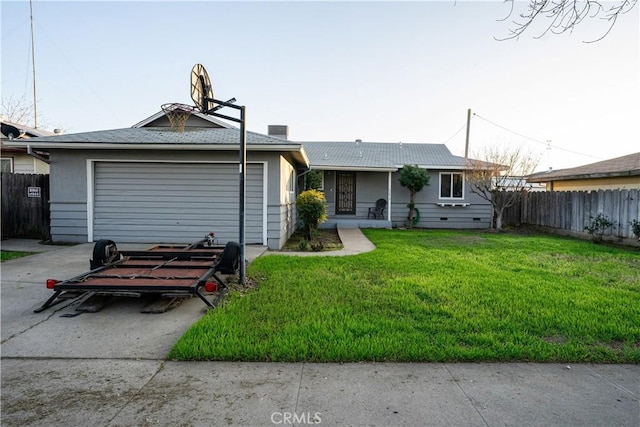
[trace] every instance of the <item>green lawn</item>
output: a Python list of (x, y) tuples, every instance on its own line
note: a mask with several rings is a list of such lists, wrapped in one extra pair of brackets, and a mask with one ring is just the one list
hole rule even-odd
[(210, 311), (186, 332), (169, 354), (169, 358), (191, 360), (300, 361), (328, 362), (349, 361), (512, 361), (640, 363), (640, 251), (593, 244), (587, 241), (551, 236), (528, 236), (467, 231), (415, 230), (363, 230), (378, 248), (373, 252), (349, 257), (301, 257), (269, 256), (259, 257), (246, 272), (258, 285), (257, 289), (231, 291), (221, 307)]
[(0, 251), (0, 261), (5, 261), (30, 255), (34, 253), (28, 252), (6, 251)]

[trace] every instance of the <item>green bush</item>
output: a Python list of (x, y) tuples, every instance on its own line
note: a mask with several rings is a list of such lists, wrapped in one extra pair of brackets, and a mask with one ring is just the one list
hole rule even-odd
[(604, 233), (607, 229), (616, 227), (616, 221), (611, 221), (608, 217), (601, 213), (599, 213), (594, 217), (590, 215), (590, 221), (589, 225), (583, 228), (592, 236), (592, 241), (596, 243), (602, 242)]
[(631, 221), (630, 224), (632, 231), (638, 239), (639, 241), (640, 239), (640, 221), (639, 221), (635, 219)]
[(327, 217), (326, 212), (326, 200), (324, 194), (320, 191), (311, 189), (303, 192), (298, 196), (296, 201), (297, 205), (300, 227), (303, 231), (307, 240), (312, 241), (313, 233), (321, 223), (325, 221)]

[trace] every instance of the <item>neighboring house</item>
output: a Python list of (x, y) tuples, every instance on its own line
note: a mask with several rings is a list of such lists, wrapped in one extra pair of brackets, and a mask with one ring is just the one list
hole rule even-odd
[[(375, 143), (358, 141), (352, 142), (302, 142), (309, 158), (310, 168), (323, 171), (323, 188), (328, 204), (328, 219), (324, 226), (339, 224), (344, 226), (379, 227), (404, 226), (408, 216), (409, 190), (399, 184), (400, 169), (405, 165), (415, 165), (428, 170), (431, 183), (416, 194), (416, 206), (420, 213), (416, 227), (433, 228), (490, 228), (493, 213), (489, 203), (469, 191), (465, 181), (465, 157), (453, 156), (444, 144), (392, 143)], [(383, 219), (368, 218), (369, 207), (374, 207), (377, 199), (385, 199), (387, 203)]]
[(537, 173), (527, 176), (527, 182), (534, 183), (545, 183), (547, 191), (583, 191), (617, 189), (640, 189), (640, 152), (620, 157), (573, 168)]
[[(30, 145), (50, 152), (51, 168), (50, 195), (52, 241), (83, 242), (110, 239), (119, 242), (148, 242), (189, 243), (203, 238), (207, 232), (214, 231), (219, 243), (238, 239), (239, 197), (239, 130), (213, 117), (196, 112), (189, 117), (184, 132), (172, 130), (165, 114), (160, 112), (129, 128), (36, 138)], [(262, 244), (278, 250), (296, 229), (296, 170), (308, 168), (308, 159), (301, 144), (247, 131), (246, 210), (245, 240), (247, 244)], [(25, 147), (26, 141), (12, 140), (10, 145)]]
[[(212, 230), (220, 243), (238, 239), (238, 166), (239, 130), (216, 118), (199, 113), (191, 113), (183, 133), (172, 129), (165, 113), (159, 112), (130, 128), (41, 137), (32, 141), (10, 140), (11, 146), (24, 148), (27, 144), (50, 153), (51, 167), (50, 196), (52, 241), (83, 242), (110, 239), (117, 242), (166, 243), (194, 242)], [(444, 144), (365, 143), (361, 142), (296, 142), (287, 140), (287, 126), (269, 126), (269, 135), (247, 132), (246, 209), (245, 241), (249, 244), (261, 244), (273, 249), (280, 249), (297, 228), (296, 196), (299, 192), (298, 183), (309, 169), (322, 170), (328, 206), (328, 226), (390, 227), (404, 225), (408, 214), (409, 190), (399, 185), (399, 170), (408, 163), (428, 169), (431, 179), (430, 184), (417, 194), (416, 204), (421, 216), (416, 226), (430, 228), (490, 228), (492, 215), (490, 204), (469, 191), (465, 183), (465, 159), (451, 154)], [(380, 198), (388, 202), (383, 219), (369, 218), (368, 212)]]
[(0, 152), (0, 158), (1, 172), (17, 173), (24, 174), (49, 174), (48, 154), (39, 150), (33, 150), (29, 152), (28, 148), (22, 147), (11, 147), (5, 144), (8, 140), (29, 140), (33, 138), (47, 136), (55, 135), (55, 133), (18, 124), (2, 119), (1, 121)]

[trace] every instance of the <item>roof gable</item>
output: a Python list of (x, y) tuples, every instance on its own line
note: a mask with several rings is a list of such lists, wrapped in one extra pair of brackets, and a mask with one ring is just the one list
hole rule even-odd
[[(192, 112), (190, 116), (187, 120), (186, 127), (209, 127), (232, 128), (233, 126), (215, 117), (198, 112)], [(153, 115), (133, 125), (132, 128), (153, 127), (170, 127), (170, 123), (164, 111), (159, 111)]]

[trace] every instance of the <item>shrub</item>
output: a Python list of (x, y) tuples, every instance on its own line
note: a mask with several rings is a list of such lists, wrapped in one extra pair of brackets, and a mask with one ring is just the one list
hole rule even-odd
[(640, 242), (640, 221), (639, 221), (635, 219), (631, 221), (630, 224), (632, 231), (638, 239)]
[(595, 217), (591, 216), (589, 217), (590, 221), (589, 225), (583, 228), (592, 236), (592, 241), (596, 243), (602, 242), (604, 233), (607, 229), (616, 227), (616, 221), (611, 221), (608, 217), (601, 213), (598, 213)]
[(326, 212), (326, 202), (324, 193), (316, 190), (306, 190), (299, 195), (296, 200), (300, 225), (300, 227), (303, 231), (307, 240), (312, 240), (313, 233), (320, 224), (325, 221), (327, 217)]

